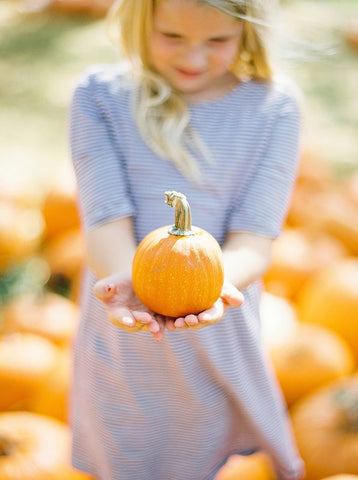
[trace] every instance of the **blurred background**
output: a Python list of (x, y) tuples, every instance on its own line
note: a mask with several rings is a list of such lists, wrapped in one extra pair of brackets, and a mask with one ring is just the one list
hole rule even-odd
[[(70, 383), (72, 342), (78, 319), (79, 285), (84, 252), (76, 205), (76, 191), (68, 147), (68, 111), (74, 84), (84, 68), (93, 63), (117, 62), (119, 58), (116, 48), (109, 40), (105, 15), (111, 0), (0, 0), (0, 374), (0, 479), (87, 479), (69, 466), (69, 446), (70, 430), (67, 399)], [(337, 474), (358, 475), (358, 100), (358, 0), (282, 0), (282, 36), (281, 67), (303, 91), (304, 133), (301, 166), (283, 234), (275, 243), (272, 264), (264, 279), (265, 291), (262, 301), (263, 337), (288, 406), (299, 448), (307, 464), (307, 480), (318, 480)], [(13, 454), (18, 437), (11, 436), (19, 425), (26, 426), (29, 435), (39, 440), (50, 437), (58, 447), (51, 468), (36, 464), (36, 476), (25, 468), (21, 477), (12, 476), (7, 464), (13, 461), (14, 471), (20, 469)], [(247, 458), (233, 457), (219, 474), (217, 479), (273, 479), (272, 467), (264, 454)], [(35, 464), (28, 451), (29, 461)]]

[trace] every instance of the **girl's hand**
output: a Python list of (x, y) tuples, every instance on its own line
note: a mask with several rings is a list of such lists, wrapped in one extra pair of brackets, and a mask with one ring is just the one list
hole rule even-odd
[(241, 306), (244, 300), (243, 294), (232, 284), (227, 281), (225, 281), (219, 298), (212, 307), (198, 314), (199, 315), (190, 314), (185, 317), (178, 318), (172, 321), (172, 324), (166, 322), (166, 327), (170, 330), (187, 328), (200, 329), (218, 323), (223, 317), (228, 307), (237, 307)]
[(128, 332), (135, 332), (143, 330), (151, 332), (155, 340), (159, 341), (164, 337), (165, 323), (163, 318), (151, 311), (141, 303), (134, 293), (130, 276), (124, 276), (119, 274), (115, 274), (100, 280), (95, 284), (94, 293), (97, 298), (102, 301), (106, 308), (109, 319), (112, 324)]

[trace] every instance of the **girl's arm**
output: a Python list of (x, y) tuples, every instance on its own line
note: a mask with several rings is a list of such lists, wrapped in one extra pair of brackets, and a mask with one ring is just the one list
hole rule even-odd
[(98, 226), (88, 231), (85, 236), (87, 252), (87, 259), (89, 265), (99, 278), (103, 278), (115, 274), (130, 274), (132, 262), (136, 247), (133, 229), (132, 217), (125, 217), (115, 221)]
[(250, 233), (242, 233), (230, 232), (223, 247), (224, 264), (225, 276), (227, 280), (241, 290), (257, 279), (261, 278), (266, 271), (270, 263), (271, 258), (272, 240), (271, 238)]

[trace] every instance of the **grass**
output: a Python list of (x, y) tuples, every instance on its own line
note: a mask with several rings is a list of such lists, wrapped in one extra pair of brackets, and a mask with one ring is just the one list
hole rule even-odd
[[(1, 146), (0, 164), (2, 181), (16, 182), (20, 177), (43, 188), (57, 176), (68, 173), (70, 166), (67, 138), (67, 114), (74, 83), (81, 71), (89, 64), (117, 61), (118, 57), (115, 49), (107, 38), (105, 21), (82, 16), (70, 17), (45, 13), (25, 16), (18, 11), (16, 2), (3, 0), (0, 4), (0, 68), (1, 72), (0, 99), (2, 114), (0, 118)], [(358, 164), (358, 96), (356, 92), (356, 80), (358, 76), (358, 53), (345, 44), (342, 33), (352, 18), (358, 18), (358, 6), (356, 0), (287, 0), (283, 2), (285, 14), (283, 18), (294, 38), (307, 38), (314, 45), (316, 41), (333, 42), (336, 53), (331, 56), (323, 51), (319, 58), (310, 58), (310, 52), (305, 52), (303, 58), (287, 60), (285, 66), (303, 91), (305, 99), (305, 146), (329, 161), (338, 173), (350, 172)], [(294, 57), (298, 48), (294, 40), (289, 48)]]

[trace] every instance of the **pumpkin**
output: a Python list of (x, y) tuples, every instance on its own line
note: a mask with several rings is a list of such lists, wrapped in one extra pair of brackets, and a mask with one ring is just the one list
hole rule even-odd
[(320, 480), (358, 480), (358, 476), (357, 475), (343, 474), (339, 474), (337, 475), (326, 477)]
[(215, 480), (275, 480), (276, 478), (273, 468), (268, 456), (262, 452), (259, 452), (246, 456), (242, 455), (231, 455), (228, 460), (215, 476)]
[(32, 396), (42, 383), (46, 381), (56, 362), (58, 353), (58, 348), (46, 339), (39, 336), (28, 333), (13, 333), (15, 334), (1, 335), (0, 340), (0, 410), (19, 408)]
[(344, 379), (336, 381), (301, 399), (291, 409), (291, 418), (297, 445), (306, 466), (307, 480), (321, 480), (323, 477), (343, 473), (358, 475), (358, 373)]
[(70, 348), (65, 348), (60, 350), (55, 362), (44, 380), (35, 391), (26, 404), (26, 409), (35, 412), (51, 416), (65, 422), (69, 421), (68, 409), (69, 395), (71, 382), (72, 370), (72, 352)]
[(293, 328), (268, 346), (269, 355), (287, 404), (291, 404), (311, 391), (329, 382), (350, 374), (354, 368), (354, 359), (350, 348), (345, 341), (332, 332), (325, 328), (314, 324), (302, 324), (297, 322)]
[(189, 314), (196, 314), (211, 307), (220, 295), (224, 278), (221, 248), (217, 242), (209, 233), (204, 230), (191, 226), (191, 215), (189, 203), (184, 195), (175, 191), (165, 192), (165, 200), (167, 204), (175, 208), (175, 223), (172, 227), (168, 226), (161, 227), (149, 233), (141, 242), (137, 248), (134, 256), (132, 270), (133, 287), (136, 294), (143, 304), (156, 313), (172, 317), (180, 317)]
[(0, 271), (3, 271), (15, 265), (36, 252), (42, 241), (44, 230), (44, 220), (39, 208), (26, 208), (18, 205), (10, 201), (0, 201)]
[(18, 411), (14, 412), (0, 412), (0, 480), (91, 480), (90, 476), (76, 470), (70, 466), (70, 444), (71, 438), (68, 426), (52, 418), (28, 412)]
[(76, 228), (80, 228), (80, 222), (76, 198), (76, 188), (74, 182), (66, 183), (60, 182), (57, 184), (52, 186), (46, 193), (44, 197), (41, 209), (45, 223), (45, 231), (46, 239), (52, 238), (56, 235), (68, 229)]
[(49, 8), (51, 11), (70, 14), (88, 14), (94, 16), (105, 16), (109, 8), (112, 4), (114, 0), (48, 0)]
[(297, 297), (297, 309), (300, 321), (319, 324), (337, 333), (344, 338), (351, 347), (357, 360), (358, 357), (358, 258), (352, 257), (347, 257), (321, 270), (307, 281), (300, 291)]
[(268, 291), (282, 295), (290, 299), (294, 300), (297, 293), (308, 278), (325, 266), (328, 265), (337, 259), (343, 258), (346, 254), (346, 250), (341, 241), (330, 235), (324, 232), (314, 231), (302, 227), (300, 228), (286, 228), (281, 236), (274, 241), (272, 252), (272, 258), (270, 266), (264, 277), (265, 286)]
[(350, 23), (346, 28), (344, 34), (346, 42), (350, 45), (353, 49), (358, 50), (358, 20), (355, 20)]
[(305, 226), (313, 229), (323, 231), (332, 235), (343, 243), (350, 253), (354, 255), (358, 254), (358, 206), (350, 198), (337, 188), (327, 187), (327, 189), (318, 193), (305, 185), (296, 188), (292, 197), (291, 203), (287, 218), (289, 226)]
[(83, 236), (81, 232), (77, 227), (73, 229), (69, 229), (57, 235), (46, 243), (43, 250), (43, 256), (50, 268), (51, 276), (55, 276), (59, 275), (67, 278), (70, 280), (76, 276), (81, 270), (84, 264), (85, 258), (85, 244)]
[(26, 294), (16, 297), (7, 304), (3, 310), (3, 323), (2, 330), (5, 332), (13, 332), (18, 331), (35, 333), (45, 337), (60, 346), (63, 346), (71, 342), (75, 333), (78, 324), (79, 316), (79, 310), (77, 305), (71, 301), (55, 293), (45, 291), (41, 295), (37, 296), (30, 294)]

